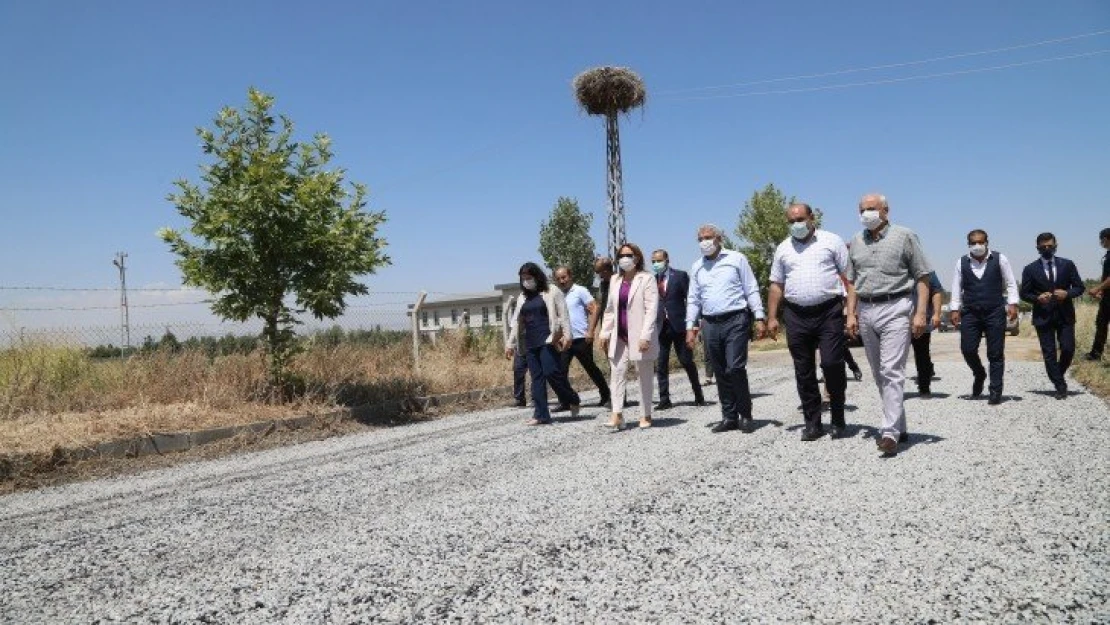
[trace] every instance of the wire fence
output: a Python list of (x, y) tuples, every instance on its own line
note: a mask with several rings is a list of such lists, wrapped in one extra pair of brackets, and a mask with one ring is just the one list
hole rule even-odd
[[(0, 287), (0, 349), (28, 343), (107, 350), (148, 346), (167, 340), (185, 343), (191, 340), (233, 337), (257, 337), (262, 331), (262, 320), (254, 319), (242, 323), (222, 320), (211, 312), (211, 296), (203, 291), (187, 289), (128, 289), (127, 316), (123, 314), (118, 288), (20, 287)], [(298, 314), (297, 335), (307, 336), (339, 330), (346, 332), (412, 332), (411, 309), (421, 295), (417, 292), (389, 292), (349, 298), (343, 315), (330, 319), (317, 319), (309, 314)], [(442, 293), (436, 296), (449, 301), (457, 294)]]

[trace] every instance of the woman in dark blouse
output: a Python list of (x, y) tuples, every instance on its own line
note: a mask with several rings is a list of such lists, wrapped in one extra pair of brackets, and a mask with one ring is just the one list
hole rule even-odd
[(560, 289), (550, 286), (547, 277), (537, 264), (529, 262), (520, 267), (519, 276), (522, 289), (506, 346), (506, 357), (512, 359), (517, 349), (523, 351), (532, 379), (532, 396), (535, 416), (527, 425), (551, 424), (552, 420), (548, 407), (547, 388), (549, 383), (561, 403), (570, 406), (571, 418), (577, 417), (580, 407), (580, 397), (570, 386), (566, 373), (561, 367), (559, 352), (568, 348), (571, 342), (569, 315), (563, 294)]

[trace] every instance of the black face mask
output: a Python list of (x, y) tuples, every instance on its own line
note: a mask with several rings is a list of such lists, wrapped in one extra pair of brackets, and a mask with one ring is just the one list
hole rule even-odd
[(1052, 259), (1054, 255), (1056, 250), (1056, 246), (1038, 246), (1038, 251), (1043, 259), (1048, 260)]

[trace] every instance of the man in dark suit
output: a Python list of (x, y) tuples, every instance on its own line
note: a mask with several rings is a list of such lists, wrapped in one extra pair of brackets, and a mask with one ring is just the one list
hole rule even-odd
[(692, 387), (696, 405), (705, 405), (697, 368), (693, 359), (693, 352), (687, 345), (685, 339), (686, 329), (686, 304), (689, 286), (689, 276), (686, 272), (669, 267), (669, 256), (666, 250), (658, 249), (652, 253), (652, 268), (656, 277), (659, 290), (659, 302), (656, 326), (659, 330), (660, 349), (657, 361), (657, 382), (660, 400), (655, 410), (664, 410), (672, 407), (669, 391), (669, 359), (672, 346), (680, 363), (686, 372)]
[(1027, 265), (1023, 270), (1020, 291), (1020, 298), (1033, 304), (1032, 323), (1037, 331), (1047, 375), (1055, 385), (1055, 399), (1067, 399), (1067, 387), (1065, 375), (1075, 353), (1075, 324), (1076, 318), (1073, 299), (1082, 296), (1085, 289), (1075, 264), (1070, 260), (1056, 256), (1057, 243), (1053, 234), (1046, 232), (1037, 236), (1036, 243), (1040, 258)]

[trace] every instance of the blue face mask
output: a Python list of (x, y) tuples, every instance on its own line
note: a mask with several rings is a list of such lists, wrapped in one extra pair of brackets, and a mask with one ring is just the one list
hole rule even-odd
[(664, 261), (653, 261), (652, 266), (654, 273), (657, 275), (661, 274), (665, 272), (667, 268), (667, 263)]
[(789, 230), (792, 237), (799, 240), (806, 239), (810, 233), (809, 224), (805, 221), (800, 222), (791, 222), (789, 226)]

